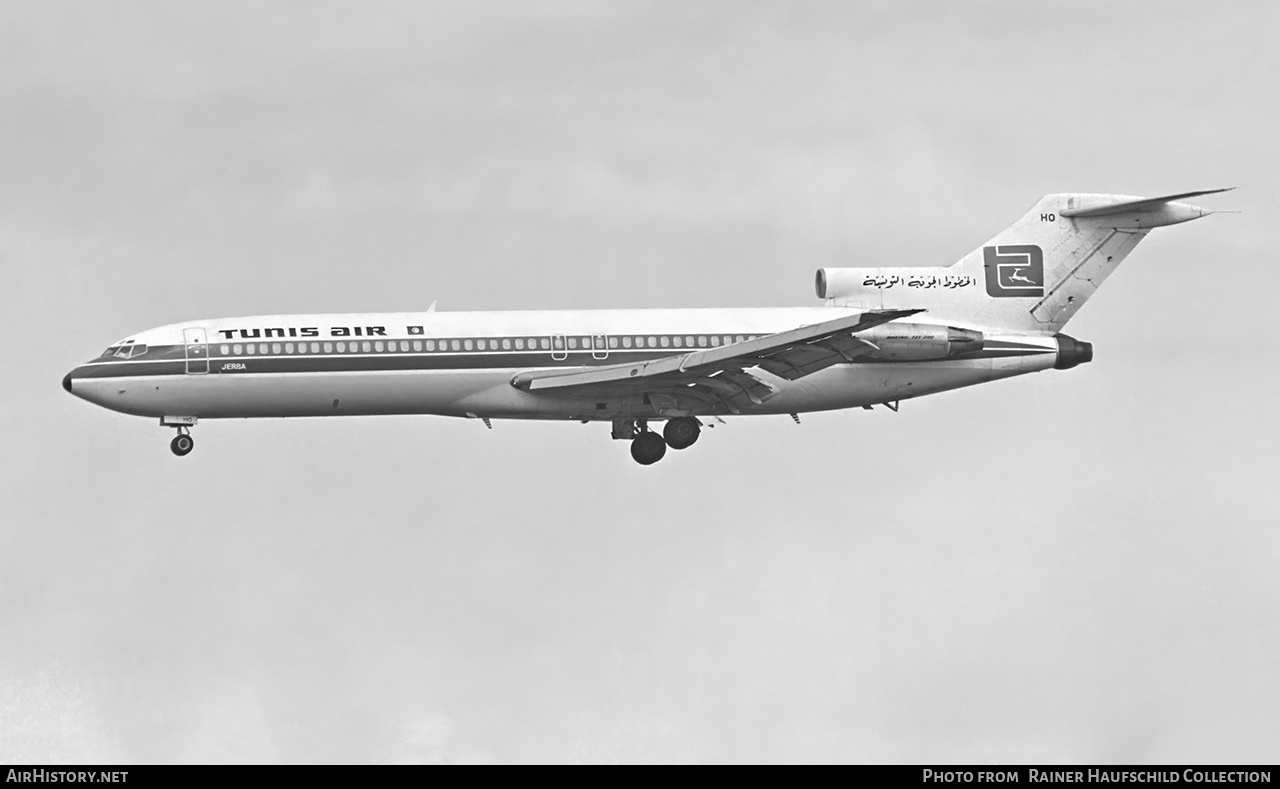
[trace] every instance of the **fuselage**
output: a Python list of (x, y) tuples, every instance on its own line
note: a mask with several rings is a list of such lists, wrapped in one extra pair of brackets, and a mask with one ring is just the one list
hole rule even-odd
[[(460, 417), (603, 420), (659, 417), (642, 399), (620, 398), (612, 402), (525, 391), (511, 384), (516, 373), (540, 370), (578, 370), (662, 358), (707, 348), (717, 348), (858, 312), (824, 305), (808, 308), (385, 313), (361, 314), (273, 315), (191, 321), (147, 330), (120, 341), (67, 375), (63, 386), (77, 396), (118, 412), (153, 417), (233, 418), (400, 414), (430, 414)], [(984, 351), (959, 358), (925, 361), (854, 360), (793, 381), (777, 380), (778, 395), (740, 409), (742, 414), (782, 414), (875, 405), (1049, 368), (1058, 361), (1060, 345), (1053, 336), (1028, 334), (1002, 336), (988, 333)]]

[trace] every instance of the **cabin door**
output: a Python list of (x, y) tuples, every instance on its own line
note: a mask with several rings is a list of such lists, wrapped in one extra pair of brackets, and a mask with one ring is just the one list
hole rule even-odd
[(607, 336), (602, 334), (593, 334), (591, 337), (591, 346), (593, 358), (599, 360), (607, 359), (608, 351)]
[(183, 335), (185, 348), (186, 374), (207, 374), (209, 370), (209, 363), (206, 330), (202, 328), (188, 328), (183, 330)]

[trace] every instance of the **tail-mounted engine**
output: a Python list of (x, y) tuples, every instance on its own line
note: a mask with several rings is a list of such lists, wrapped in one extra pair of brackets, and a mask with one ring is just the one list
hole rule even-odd
[(867, 358), (895, 361), (913, 361), (946, 359), (981, 350), (984, 342), (984, 335), (979, 331), (934, 325), (890, 322), (856, 333), (856, 337), (875, 346)]

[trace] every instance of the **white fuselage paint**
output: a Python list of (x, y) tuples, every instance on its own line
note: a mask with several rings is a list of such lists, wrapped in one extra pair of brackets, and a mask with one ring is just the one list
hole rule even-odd
[[(272, 353), (222, 358), (221, 345), (249, 342), (239, 337), (240, 329), (282, 328), (287, 336), (255, 339), (255, 343), (424, 340), (463, 337), (528, 337), (604, 335), (611, 338), (665, 335), (733, 337), (771, 334), (857, 312), (829, 306), (809, 308), (394, 313), (327, 315), (281, 315), (195, 321), (151, 329), (129, 338), (135, 343), (158, 347), (184, 345), (184, 330), (203, 329), (213, 353), (206, 374), (181, 371), (160, 375), (130, 375), (136, 365), (169, 364), (143, 356), (124, 365), (108, 357), (89, 362), (70, 374), (74, 394), (111, 410), (152, 417), (175, 415), (208, 418), (286, 417), (391, 414), (427, 414), (528, 419), (654, 418), (654, 412), (636, 404), (634, 413), (598, 412), (590, 401), (525, 391), (510, 385), (515, 373), (553, 367), (559, 370), (586, 369), (552, 363), (552, 351), (540, 348), (502, 354), (505, 366), (488, 366), (473, 352), (436, 352), (431, 358), (477, 363), (452, 369), (255, 372), (253, 368), (283, 359), (325, 358), (325, 354), (288, 356)], [(839, 409), (896, 401), (1053, 367), (1057, 354), (1052, 336), (1016, 334), (1007, 339), (1045, 349), (1033, 355), (915, 362), (840, 364), (791, 382), (761, 373), (780, 389), (776, 396), (741, 411), (745, 414), (780, 414)], [(596, 366), (635, 360), (635, 350), (609, 347), (605, 359), (594, 359), (580, 348), (575, 355)], [(372, 337), (333, 336), (334, 327), (383, 327), (385, 334)], [(347, 356), (387, 360), (421, 353), (382, 352)], [(644, 349), (651, 356), (678, 355), (689, 348)], [(110, 376), (96, 378), (89, 374), (102, 365), (113, 365)], [(288, 332), (305, 328), (317, 330), (317, 336), (289, 337)]]

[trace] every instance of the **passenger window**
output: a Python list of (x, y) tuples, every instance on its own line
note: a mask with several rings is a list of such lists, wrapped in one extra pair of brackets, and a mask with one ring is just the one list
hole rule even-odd
[(622, 344), (624, 348), (632, 348), (632, 339), (630, 336), (622, 337)]
[(425, 340), (425, 349), (430, 352), (435, 351), (435, 340)]
[(565, 340), (561, 335), (557, 335), (552, 338), (552, 345), (555, 351), (565, 351)]
[(256, 354), (256, 346), (251, 343), (245, 345), (246, 354), (251, 355)]
[(657, 347), (657, 339), (651, 335), (648, 339), (648, 347), (653, 348)]
[(473, 350), (474, 345), (472, 339), (466, 339), (463, 343), (464, 349), (468, 351)]
[(290, 342), (285, 344), (285, 352), (288, 354), (292, 354), (294, 351), (294, 344)]
[(740, 335), (736, 335), (736, 342), (740, 343), (744, 341), (744, 336)]
[(457, 351), (461, 349), (461, 344), (459, 340), (455, 339), (451, 341), (451, 347), (453, 351)]
[(576, 350), (577, 346), (577, 337), (568, 337), (567, 340), (568, 344), (568, 348), (572, 350)]
[(341, 341), (336, 343), (336, 349), (338, 353), (346, 353), (346, 343)]
[(511, 340), (507, 338), (503, 338), (501, 342), (503, 350), (510, 350), (512, 347)]
[(707, 347), (707, 340), (706, 336), (699, 336), (697, 339), (697, 343), (699, 347)]
[(378, 352), (382, 352), (384, 349), (384, 343), (381, 341), (376, 341), (374, 344), (375, 350)]
[(403, 352), (408, 352), (410, 344), (408, 340), (401, 340), (400, 343), (400, 350)]
[(423, 349), (423, 345), (421, 340), (413, 340), (412, 343), (412, 347), (414, 352), (421, 352)]
[(550, 348), (550, 344), (548, 338), (541, 338), (540, 343), (542, 350), (546, 350)]
[(370, 341), (363, 341), (361, 344), (361, 350), (365, 353), (370, 353), (372, 350)]
[(678, 336), (672, 337), (672, 342), (673, 346), (678, 348), (682, 346), (682, 338)]
[(281, 343), (272, 343), (272, 353), (277, 355), (281, 353)]
[(320, 352), (320, 344), (317, 342), (312, 342), (310, 345), (310, 349), (311, 353), (315, 354)]
[(482, 351), (487, 349), (487, 345), (486, 340), (482, 339), (477, 340), (477, 348)]
[(614, 349), (618, 348), (618, 341), (617, 337), (610, 336), (608, 342), (609, 348)]
[(333, 352), (333, 344), (330, 342), (324, 342), (323, 347), (324, 353), (329, 353)]
[(219, 346), (219, 352), (221, 356), (226, 356), (230, 354), (230, 348), (228, 344), (223, 344)]
[(234, 355), (241, 355), (243, 351), (243, 344), (234, 344), (232, 347)]
[(515, 346), (516, 350), (524, 350), (524, 342), (523, 338), (517, 338), (515, 341)]
[(720, 344), (720, 336), (712, 336), (710, 339), (712, 347), (718, 347)]

